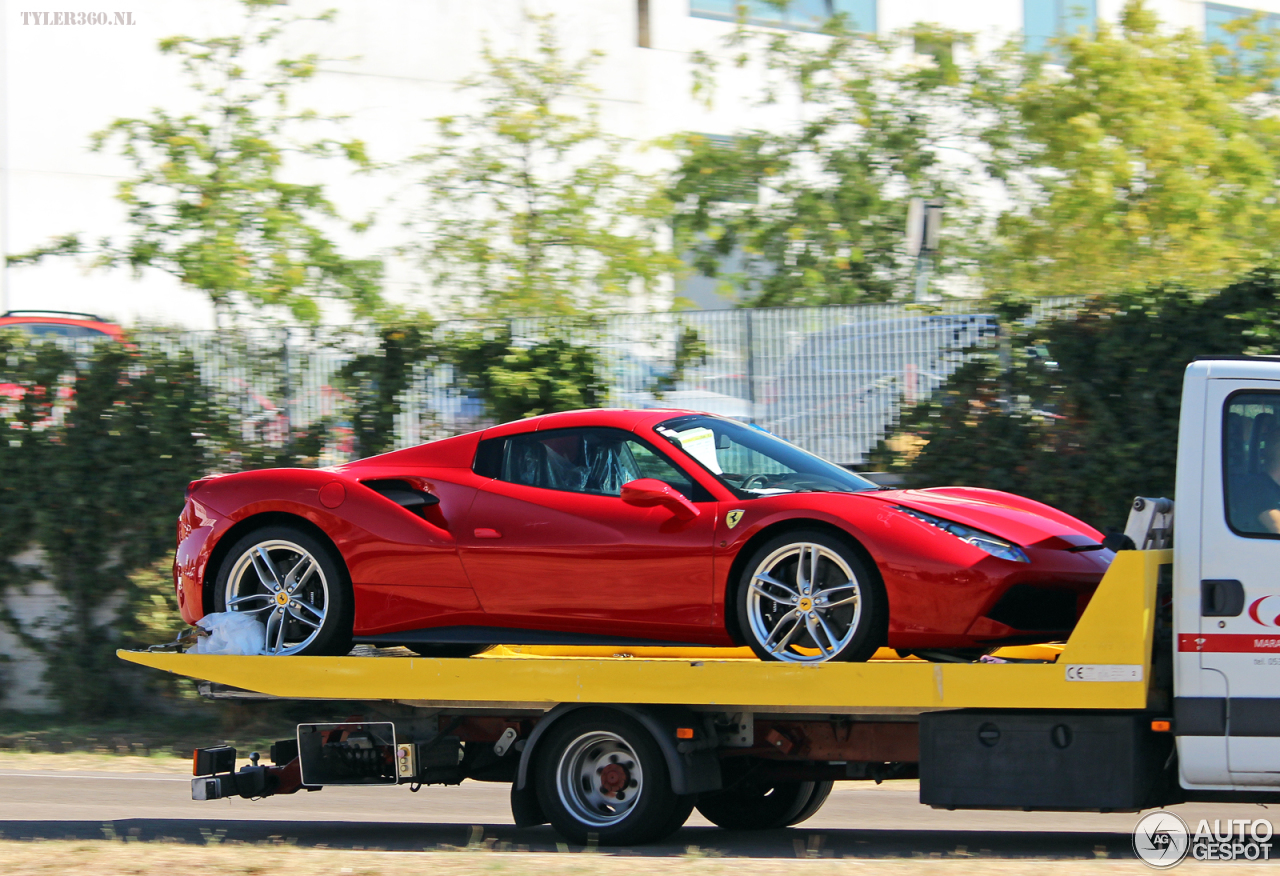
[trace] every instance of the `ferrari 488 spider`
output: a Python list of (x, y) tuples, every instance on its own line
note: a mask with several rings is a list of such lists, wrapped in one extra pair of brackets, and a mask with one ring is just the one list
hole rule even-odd
[(972, 656), (999, 645), (1057, 640), (1069, 634), (1113, 556), (1095, 529), (1048, 506), (1009, 494), (976, 488), (888, 490), (741, 422), (686, 411), (588, 410), (540, 416), (323, 470), (266, 470), (210, 477), (191, 483), (178, 527), (175, 581), (183, 618), (191, 624), (212, 611), (250, 612), (265, 624), (265, 654), (345, 654), (353, 642), (405, 646), (428, 656), (466, 656), (493, 644), (750, 646), (762, 659), (801, 662), (868, 659), (880, 645), (916, 653)]

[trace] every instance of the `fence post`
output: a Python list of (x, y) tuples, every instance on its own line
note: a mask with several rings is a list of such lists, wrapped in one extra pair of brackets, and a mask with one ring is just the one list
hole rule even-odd
[(754, 381), (754, 376), (753, 309), (745, 307), (742, 312), (745, 318), (746, 373), (749, 422), (754, 424), (756, 420), (756, 397)]
[(293, 415), (294, 411), (294, 401), (292, 397), (293, 382), (292, 377), (293, 364), (290, 347), (291, 334), (289, 327), (283, 327), (282, 331), (281, 342), (282, 375), (280, 385), (282, 396), (280, 406), (285, 430), (284, 435), (284, 450), (291, 464), (293, 461), (294, 429)]
[(1011, 332), (1007, 331), (1002, 321), (997, 321), (998, 360), (1000, 371), (1000, 383), (1002, 396), (1000, 400), (1002, 411), (1006, 413), (1012, 412), (1013, 406), (1011, 378), (1012, 358), (1012, 343)]

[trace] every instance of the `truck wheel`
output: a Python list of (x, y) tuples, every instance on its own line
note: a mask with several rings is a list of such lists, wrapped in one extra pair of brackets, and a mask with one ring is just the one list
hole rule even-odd
[(802, 822), (817, 812), (830, 793), (833, 783), (828, 780), (778, 783), (740, 782), (724, 790), (700, 795), (696, 805), (699, 812), (707, 819), (721, 828), (733, 830), (763, 830), (778, 829)]
[(224, 558), (215, 578), (214, 611), (237, 611), (254, 617), (266, 626), (262, 653), (273, 655), (344, 655), (350, 651), (352, 622), (351, 593), (343, 570), (320, 541), (305, 531), (289, 526), (268, 526), (247, 533), (235, 543)]
[(805, 663), (869, 660), (882, 642), (888, 603), (880, 583), (848, 545), (832, 535), (816, 531), (794, 531), (781, 534), (762, 545), (747, 562), (736, 594), (739, 625), (748, 645), (761, 660)]
[(788, 827), (804, 822), (818, 812), (833, 790), (834, 782), (830, 781), (818, 781), (813, 783), (814, 787), (810, 798), (796, 815), (786, 823)]
[(664, 756), (647, 729), (629, 717), (608, 709), (594, 708), (573, 711), (557, 721), (537, 747), (535, 774), (539, 803), (550, 824), (567, 839), (584, 845), (592, 838), (601, 845), (639, 844), (660, 839), (680, 828), (692, 810), (694, 795), (675, 795)]

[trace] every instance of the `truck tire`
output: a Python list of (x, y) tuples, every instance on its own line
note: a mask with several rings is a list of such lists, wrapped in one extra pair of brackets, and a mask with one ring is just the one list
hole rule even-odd
[(800, 823), (815, 814), (830, 794), (833, 784), (830, 780), (775, 783), (740, 782), (724, 790), (700, 795), (696, 807), (703, 816), (721, 828), (732, 830), (765, 830), (778, 829)]
[(802, 823), (817, 813), (828, 798), (834, 786), (834, 781), (816, 781), (810, 798), (797, 814), (788, 821), (787, 826), (792, 826)]
[(672, 789), (671, 778), (663, 753), (648, 731), (631, 717), (602, 707), (575, 710), (557, 721), (538, 744), (534, 766), (535, 785), (542, 811), (556, 831), (575, 843), (585, 844), (592, 840), (601, 845), (639, 844), (658, 840), (680, 829), (692, 811), (695, 795), (676, 795)]

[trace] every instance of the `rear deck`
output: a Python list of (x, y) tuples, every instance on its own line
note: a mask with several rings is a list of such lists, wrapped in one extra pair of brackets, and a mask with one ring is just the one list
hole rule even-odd
[(312, 657), (220, 656), (134, 651), (118, 651), (121, 659), (184, 676), (278, 698), (337, 700), (384, 700), (431, 708), (547, 710), (561, 703), (680, 704), (703, 710), (860, 715), (912, 715), (943, 709), (1144, 709), (1148, 704), (1157, 584), (1161, 565), (1172, 563), (1171, 551), (1129, 551), (1119, 553), (1056, 663), (959, 664), (901, 660), (803, 665), (717, 657), (671, 649), (679, 657), (554, 657), (500, 650), (498, 655), (463, 659), (408, 657)]

